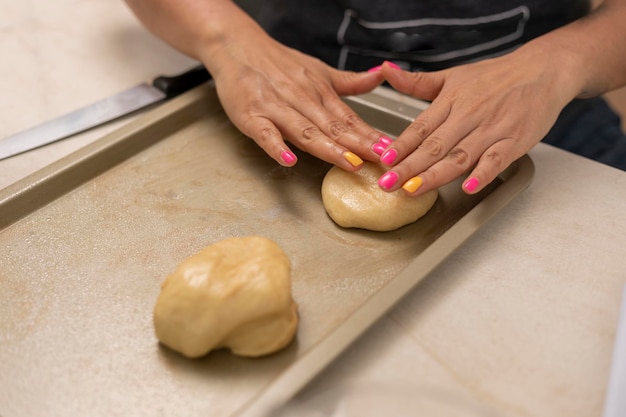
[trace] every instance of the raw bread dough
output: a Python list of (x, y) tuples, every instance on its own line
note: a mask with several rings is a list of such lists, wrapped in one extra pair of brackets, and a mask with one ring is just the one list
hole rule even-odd
[(235, 354), (243, 356), (260, 356), (272, 353), (286, 346), (295, 335), (298, 322), (297, 307), (291, 295), (290, 260), (278, 245), (265, 237), (252, 236), (226, 239), (211, 245), (183, 261), (165, 280), (154, 310), (154, 322), (157, 338), (165, 345), (191, 358), (200, 357), (215, 349), (227, 346)]
[(432, 190), (418, 197), (409, 197), (400, 190), (390, 193), (382, 190), (376, 182), (386, 170), (381, 166), (371, 162), (365, 162), (363, 167), (355, 172), (349, 172), (337, 167), (331, 168), (324, 178), (321, 193), (324, 207), (331, 218), (340, 226), (366, 229), (376, 231), (391, 231), (416, 221), (428, 212), (434, 204), (438, 196), (438, 190)]

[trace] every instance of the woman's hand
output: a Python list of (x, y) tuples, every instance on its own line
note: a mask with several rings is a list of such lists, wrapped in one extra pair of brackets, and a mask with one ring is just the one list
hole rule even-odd
[(340, 95), (362, 94), (371, 90), (383, 82), (382, 72), (355, 73), (336, 70), (316, 59), (289, 48), (275, 41), (231, 0), (198, 1), (194, 0), (126, 0), (127, 4), (148, 29), (182, 52), (203, 62), (215, 81), (220, 101), (231, 120), (241, 131), (252, 139), (281, 165), (292, 166), (298, 161), (285, 141), (323, 160), (351, 171), (357, 170), (362, 164), (362, 159), (377, 160), (378, 156), (372, 149), (381, 135), (363, 121), (340, 99)]
[(410, 195), (415, 196), (443, 185), (468, 172), (462, 188), (467, 193), (477, 193), (514, 161), (528, 151), (548, 133), (561, 111), (572, 99), (593, 97), (626, 84), (626, 37), (623, 23), (626, 16), (626, 3), (622, 0), (605, 0), (591, 14), (533, 40), (507, 55), (432, 73), (407, 73), (384, 64), (382, 71), (389, 83), (398, 90), (421, 99), (432, 101), (431, 106), (419, 116), (381, 156), (381, 161), (392, 169), (379, 179), (380, 187), (391, 192), (401, 187)]
[(468, 193), (478, 192), (514, 161), (523, 155), (546, 135), (565, 105), (575, 97), (577, 91), (566, 75), (561, 73), (564, 64), (540, 49), (529, 45), (505, 56), (431, 73), (408, 73), (384, 64), (383, 72), (387, 80), (395, 89), (421, 99), (433, 102), (385, 151), (379, 160), (391, 169), (380, 178), (379, 184), (384, 190), (392, 191), (401, 187), (410, 195), (415, 196), (444, 185), (469, 172), (463, 184), (463, 190)]
[[(214, 78), (221, 103), (232, 122), (245, 134), (251, 138), (269, 155), (285, 167), (296, 164), (296, 157), (285, 142), (288, 141), (296, 147), (321, 159), (350, 171), (360, 168), (363, 159), (375, 161), (380, 156), (371, 149), (382, 135), (368, 125), (340, 99), (340, 95), (360, 94), (370, 91), (384, 81), (381, 71), (359, 73), (339, 71), (314, 58), (284, 46), (259, 31), (245, 37), (249, 42), (226, 43), (217, 48), (210, 48), (210, 55), (205, 55), (203, 60)], [(255, 31), (255, 27), (241, 30)]]

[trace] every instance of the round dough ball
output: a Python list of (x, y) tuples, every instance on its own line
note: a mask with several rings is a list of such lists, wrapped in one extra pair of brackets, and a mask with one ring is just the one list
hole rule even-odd
[(291, 295), (290, 260), (276, 243), (264, 237), (229, 238), (211, 245), (183, 261), (164, 281), (154, 309), (154, 324), (157, 338), (165, 345), (191, 358), (201, 357), (214, 349), (228, 347), (235, 354), (243, 356), (260, 356), (272, 353), (286, 346), (294, 337), (298, 322), (297, 307)]
[(438, 190), (432, 190), (418, 197), (409, 197), (400, 190), (391, 193), (383, 191), (376, 182), (384, 174), (385, 170), (382, 166), (371, 162), (365, 162), (363, 167), (355, 172), (348, 172), (336, 166), (330, 169), (323, 180), (321, 193), (324, 207), (331, 218), (340, 226), (348, 228), (360, 228), (375, 231), (391, 231), (414, 222), (428, 212), (434, 204), (438, 196)]

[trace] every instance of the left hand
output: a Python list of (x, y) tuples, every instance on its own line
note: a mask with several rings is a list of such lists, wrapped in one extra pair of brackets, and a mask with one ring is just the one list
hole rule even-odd
[(444, 185), (470, 171), (463, 183), (463, 190), (469, 194), (478, 192), (492, 181), (514, 161), (527, 152), (547, 134), (565, 105), (577, 95), (576, 80), (568, 72), (565, 60), (550, 52), (527, 44), (512, 53), (499, 57), (431, 73), (416, 73), (406, 72), (385, 64), (382, 69), (385, 78), (396, 90), (433, 103), (381, 154), (381, 162), (391, 169), (378, 180), (383, 190), (394, 191), (401, 187), (410, 195), (415, 196)]

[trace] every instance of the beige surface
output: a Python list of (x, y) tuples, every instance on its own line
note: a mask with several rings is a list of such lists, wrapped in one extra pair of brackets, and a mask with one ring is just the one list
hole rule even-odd
[[(621, 291), (626, 278), (626, 221), (626, 177), (624, 173), (540, 144), (531, 153), (538, 169), (533, 186), (460, 249), (314, 383), (304, 395), (355, 380), (393, 388), (399, 385), (416, 388), (412, 392), (430, 392), (424, 387), (439, 387), (451, 396), (469, 396), (496, 410), (495, 416), (560, 416), (585, 417), (601, 415)], [(121, 4), (110, 0), (49, 2), (44, 1), (0, 2), (0, 56), (12, 65), (0, 65), (0, 89), (4, 97), (0, 137), (163, 72), (174, 72), (192, 66), (192, 62), (159, 43), (139, 27)], [(4, 186), (102, 134), (98, 131), (0, 163), (0, 186)], [(82, 393), (64, 391), (64, 386), (82, 374), (79, 366), (73, 374), (62, 368), (51, 369), (56, 382), (29, 392), (32, 398), (69, 404)], [(114, 355), (135, 340), (121, 341), (97, 328), (87, 330), (112, 342), (102, 353)], [(113, 387), (99, 387), (105, 394), (92, 406), (105, 405), (125, 397)], [(6, 392), (0, 392), (0, 416), (21, 416), (10, 403)], [(133, 377), (138, 385), (153, 378), (131, 362), (125, 365), (135, 372)], [(117, 409), (111, 415), (156, 415), (159, 410)], [(2, 248), (0, 266), (21, 254)], [(51, 358), (57, 354), (35, 339), (29, 342)], [(24, 317), (24, 330), (37, 321), (36, 311)], [(133, 285), (116, 299), (133, 301)], [(40, 285), (29, 297), (45, 295), (51, 289)], [(116, 376), (118, 370), (101, 367), (96, 373)], [(17, 404), (21, 409), (37, 410), (41, 403)], [(86, 356), (77, 356), (78, 364), (98, 364)], [(15, 380), (16, 384), (39, 375), (34, 371)], [(131, 301), (119, 313), (136, 314)], [(66, 337), (80, 337), (80, 329), (69, 329)], [(106, 288), (108, 282), (101, 282), (90, 290)], [(84, 305), (76, 304), (76, 314), (86, 311)], [(81, 289), (80, 279), (66, 282)], [(197, 391), (210, 403), (210, 393)], [(0, 363), (0, 376), (4, 374), (6, 362)], [(147, 395), (160, 396), (146, 388)], [(23, 235), (25, 244), (31, 236)]]

